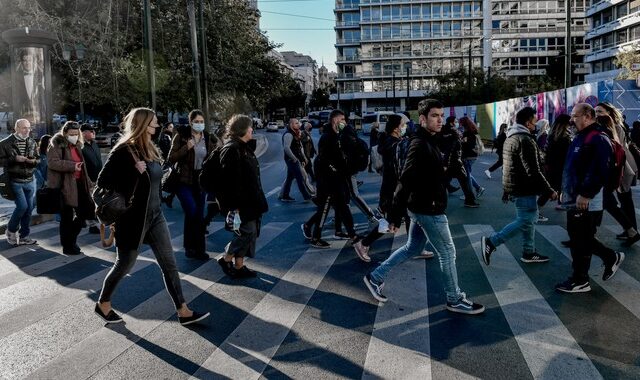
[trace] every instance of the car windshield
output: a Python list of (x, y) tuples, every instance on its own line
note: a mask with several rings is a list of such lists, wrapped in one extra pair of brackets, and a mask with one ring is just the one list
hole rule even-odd
[[(370, 116), (366, 116), (363, 118), (363, 122), (368, 124), (371, 123), (376, 122), (376, 115), (368, 115)], [(381, 122), (382, 120), (382, 115), (381, 117)]]
[(388, 116), (390, 115), (380, 115), (379, 117), (379, 121), (382, 123), (386, 123), (388, 120)]

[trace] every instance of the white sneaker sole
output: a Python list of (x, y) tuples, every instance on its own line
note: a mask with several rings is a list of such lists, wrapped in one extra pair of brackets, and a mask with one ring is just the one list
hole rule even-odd
[(587, 284), (587, 285), (581, 288), (576, 288), (571, 290), (567, 289), (556, 288), (556, 290), (557, 290), (564, 293), (581, 293), (590, 292), (591, 290), (590, 284)]
[(200, 317), (196, 319), (186, 322), (181, 322), (179, 323), (183, 326), (185, 326), (201, 321), (210, 316), (210, 312), (207, 312)]
[(366, 275), (363, 279), (364, 282), (371, 294), (376, 300), (383, 303), (388, 301), (388, 299), (382, 298), (377, 294), (375, 290), (372, 286), (367, 279)]
[(606, 280), (603, 281), (608, 281), (612, 279), (614, 277), (618, 270), (622, 262), (624, 261), (625, 257), (624, 253), (623, 252), (619, 252), (620, 256), (620, 260), (615, 264), (612, 267), (612, 273), (610, 277)]
[(450, 307), (452, 306), (447, 305), (446, 308), (448, 311), (461, 314), (471, 315), (475, 315), (483, 313), (485, 311), (485, 307), (483, 305), (481, 309), (471, 310), (461, 309)]

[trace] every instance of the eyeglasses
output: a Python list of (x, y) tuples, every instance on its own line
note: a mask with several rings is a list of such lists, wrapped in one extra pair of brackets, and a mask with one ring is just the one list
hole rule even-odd
[(572, 113), (571, 118), (576, 118), (584, 116), (585, 115), (580, 114), (580, 115), (573, 114)]

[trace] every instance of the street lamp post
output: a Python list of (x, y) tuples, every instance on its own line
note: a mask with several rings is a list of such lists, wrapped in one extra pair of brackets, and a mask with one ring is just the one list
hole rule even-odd
[(565, 79), (564, 84), (565, 88), (571, 87), (572, 83), (572, 77), (571, 79), (572, 72), (571, 68), (572, 64), (571, 59), (572, 44), (571, 37), (571, 1), (567, 0), (565, 3), (566, 11), (566, 37), (565, 45), (566, 43), (565, 52)]
[[(76, 44), (75, 47), (67, 45), (64, 46), (62, 51), (63, 59), (68, 62), (71, 62), (72, 52), (75, 52), (76, 61), (80, 62), (84, 59), (85, 55), (86, 49), (82, 44)], [(82, 97), (81, 74), (81, 67), (78, 63), (78, 71), (77, 75), (78, 83), (79, 99), (80, 115), (80, 119), (84, 122), (85, 117), (83, 100)]]
[(393, 96), (393, 112), (396, 112), (396, 102), (395, 104), (396, 98), (396, 94), (395, 75), (395, 70), (393, 70), (392, 74), (392, 78)]
[(385, 111), (388, 110), (388, 93), (389, 89), (387, 87), (385, 90)]

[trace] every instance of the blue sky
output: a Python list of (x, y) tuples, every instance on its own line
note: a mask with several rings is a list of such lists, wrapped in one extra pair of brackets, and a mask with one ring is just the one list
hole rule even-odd
[[(262, 30), (266, 32), (270, 40), (284, 44), (276, 50), (282, 51), (290, 50), (309, 55), (315, 59), (320, 67), (323, 59), (326, 67), (331, 71), (336, 71), (335, 64), (335, 33), (333, 29), (335, 22), (326, 20), (287, 16), (268, 12), (282, 13), (334, 20), (333, 9), (336, 1), (330, 0), (258, 0), (258, 6), (262, 15), (260, 25)], [(323, 30), (306, 30), (308, 29), (325, 29)], [(279, 29), (295, 29), (293, 30), (277, 30)]]

